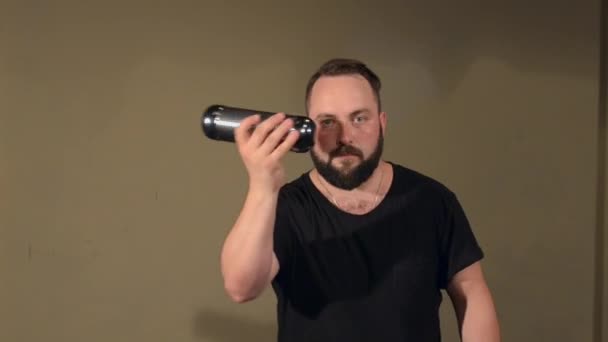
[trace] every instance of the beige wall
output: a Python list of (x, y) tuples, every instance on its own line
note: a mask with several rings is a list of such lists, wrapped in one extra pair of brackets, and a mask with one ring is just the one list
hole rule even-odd
[[(339, 55), (365, 59), (384, 79), (384, 102), (389, 115), (386, 157), (437, 178), (458, 193), (487, 255), (485, 263), (488, 280), (496, 298), (505, 341), (592, 341), (593, 317), (594, 258), (599, 49), (599, 0), (561, 2), (537, 1), (497, 2), (479, 7), (469, 4), (387, 1), (364, 2), (299, 2), (289, 10), (284, 2), (175, 2), (161, 6), (131, 1), (91, 5), (80, 2), (15, 2), (0, 9), (0, 224), (0, 291), (0, 341), (242, 341), (270, 341), (274, 336), (274, 299), (270, 291), (257, 301), (243, 305), (230, 304), (222, 291), (218, 260), (221, 243), (241, 205), (246, 178), (233, 145), (205, 140), (197, 124), (203, 107), (216, 102), (267, 110), (303, 112), (302, 95), (307, 76), (325, 59)], [(456, 329), (447, 297), (442, 310), (445, 341), (456, 341)], [(311, 167), (307, 156), (292, 154), (287, 159), (291, 178)]]

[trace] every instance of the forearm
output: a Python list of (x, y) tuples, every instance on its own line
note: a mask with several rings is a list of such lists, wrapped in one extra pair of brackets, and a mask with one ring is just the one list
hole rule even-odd
[(221, 259), (221, 266), (225, 289), (234, 301), (240, 302), (245, 301), (257, 296), (267, 285), (272, 266), (273, 254), (273, 234), (277, 201), (277, 195), (251, 189), (248, 193), (242, 210), (236, 222), (229, 233), (222, 248)]

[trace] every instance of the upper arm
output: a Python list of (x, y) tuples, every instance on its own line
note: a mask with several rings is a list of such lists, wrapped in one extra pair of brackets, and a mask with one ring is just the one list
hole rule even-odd
[(463, 341), (490, 341), (497, 342), (501, 340), (500, 335), (500, 331), (496, 309), (489, 289), (483, 275), (480, 263), (476, 262), (470, 266), (465, 268), (456, 274), (450, 281), (447, 287), (448, 292), (453, 304), (461, 335)]
[(449, 282), (454, 279), (475, 277), (479, 271), (476, 263), (483, 259), (484, 254), (477, 240), (463, 208), (455, 195), (451, 192), (445, 192), (443, 199), (438, 232), (440, 247), (440, 286), (445, 289), (449, 286)]
[(484, 277), (480, 261), (476, 261), (458, 272), (451, 278), (448, 284), (448, 290), (466, 290), (473, 285), (477, 284), (485, 284), (485, 277)]
[(487, 285), (482, 270), (481, 263), (478, 261), (456, 273), (450, 280), (446, 289), (452, 300), (461, 301), (472, 295), (481, 291), (487, 291)]
[(482, 271), (481, 263), (478, 261), (456, 273), (449, 282), (446, 289), (454, 307), (458, 319), (461, 323), (465, 313), (472, 300), (477, 300), (486, 304), (492, 304), (491, 294)]
[(270, 269), (268, 282), (270, 283), (276, 276), (277, 275), (280, 268), (279, 262), (277, 258), (275, 253), (273, 251), (272, 256), (272, 258), (271, 269)]

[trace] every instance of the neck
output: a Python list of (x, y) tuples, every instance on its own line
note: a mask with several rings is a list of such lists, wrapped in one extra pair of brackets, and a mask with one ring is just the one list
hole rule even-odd
[(387, 188), (386, 184), (390, 184), (392, 181), (392, 170), (387, 167), (386, 163), (381, 161), (368, 180), (359, 187), (352, 190), (344, 190), (333, 186), (320, 176), (320, 174), (314, 170), (313, 182), (320, 191), (337, 207), (352, 214), (364, 214), (369, 212), (376, 207), (384, 196)]

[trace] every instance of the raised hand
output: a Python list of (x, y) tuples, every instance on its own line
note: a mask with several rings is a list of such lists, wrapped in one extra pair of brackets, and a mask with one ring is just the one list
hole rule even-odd
[(263, 191), (277, 192), (285, 182), (285, 170), (281, 159), (295, 145), (300, 133), (296, 130), (290, 130), (293, 126), (293, 120), (286, 118), (285, 113), (278, 113), (262, 121), (259, 115), (255, 115), (245, 118), (235, 130), (235, 140), (239, 152), (249, 175), (251, 189)]

